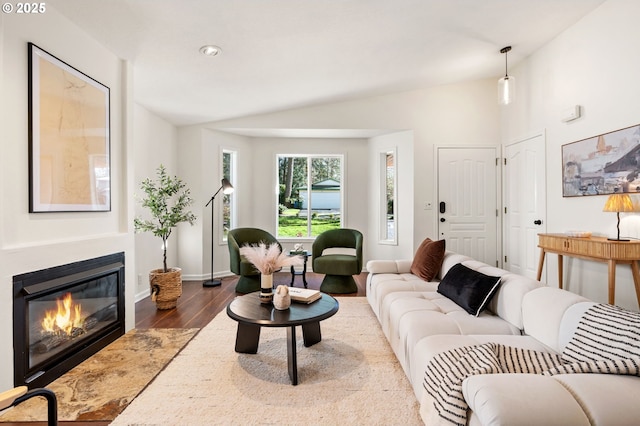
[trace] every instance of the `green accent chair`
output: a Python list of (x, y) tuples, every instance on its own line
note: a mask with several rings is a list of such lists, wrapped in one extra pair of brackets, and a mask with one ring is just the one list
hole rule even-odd
[(361, 273), (363, 260), (362, 252), (363, 240), (362, 232), (352, 229), (342, 228), (322, 232), (315, 240), (312, 246), (313, 272), (326, 274), (321, 284), (320, 291), (327, 293), (333, 293), (344, 294), (357, 292), (358, 288), (353, 276)]
[(240, 276), (236, 288), (236, 292), (243, 293), (249, 293), (260, 290), (260, 273), (251, 262), (250, 262), (240, 254), (240, 247), (247, 245), (255, 245), (263, 242), (268, 245), (276, 242), (282, 252), (282, 247), (275, 237), (268, 232), (264, 230), (256, 228), (237, 228), (229, 231), (227, 237), (230, 259), (230, 270), (235, 274)]

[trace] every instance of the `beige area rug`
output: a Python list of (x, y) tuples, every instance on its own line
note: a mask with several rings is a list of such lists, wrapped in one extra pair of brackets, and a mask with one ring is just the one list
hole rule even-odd
[(230, 425), (234, 424), (327, 425), (422, 425), (418, 404), (410, 386), (365, 298), (339, 297), (340, 308), (337, 314), (321, 322), (322, 342), (308, 348), (302, 345), (301, 327), (297, 327), (299, 385), (290, 385), (287, 367), (286, 332), (285, 328), (262, 328), (258, 352), (254, 355), (234, 353), (236, 323), (223, 312), (217, 315), (124, 411), (111, 425)]
[[(58, 420), (69, 421), (113, 420), (176, 355), (193, 337), (199, 329), (147, 329), (143, 330), (132, 330), (45, 387), (55, 392), (58, 400)], [(4, 413), (0, 418), (0, 422), (19, 421), (46, 421), (47, 412), (45, 399), (41, 398), (33, 398)]]

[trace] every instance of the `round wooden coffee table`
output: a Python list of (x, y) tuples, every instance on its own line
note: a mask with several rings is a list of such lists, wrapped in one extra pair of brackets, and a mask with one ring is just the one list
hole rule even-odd
[(237, 353), (257, 354), (261, 327), (287, 327), (287, 340), (288, 372), (293, 385), (298, 385), (296, 341), (295, 326), (302, 326), (304, 346), (309, 347), (321, 341), (320, 321), (332, 316), (339, 310), (339, 302), (331, 296), (323, 293), (320, 299), (310, 304), (292, 303), (289, 309), (281, 311), (274, 308), (272, 304), (262, 304), (259, 299), (259, 291), (234, 298), (227, 307), (227, 315), (238, 322), (235, 349)]

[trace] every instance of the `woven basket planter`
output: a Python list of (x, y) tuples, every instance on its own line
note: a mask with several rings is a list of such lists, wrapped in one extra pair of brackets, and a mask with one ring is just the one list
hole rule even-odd
[(163, 272), (163, 269), (152, 270), (149, 274), (149, 279), (151, 290), (152, 301), (156, 303), (157, 309), (162, 310), (172, 309), (176, 307), (177, 303), (177, 299), (182, 295), (182, 289), (181, 268), (170, 268), (168, 272)]

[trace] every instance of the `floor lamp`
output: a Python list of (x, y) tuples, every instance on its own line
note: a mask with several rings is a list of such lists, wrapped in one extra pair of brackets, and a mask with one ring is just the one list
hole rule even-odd
[(215, 238), (214, 231), (214, 206), (213, 202), (217, 194), (221, 191), (223, 191), (223, 194), (230, 194), (235, 190), (227, 178), (223, 178), (221, 182), (221, 187), (218, 189), (205, 206), (206, 207), (211, 204), (211, 276), (210, 280), (204, 281), (203, 284), (204, 287), (215, 287), (221, 285), (221, 280), (217, 279), (214, 279), (213, 275), (214, 271), (213, 261), (214, 257), (214, 242)]

